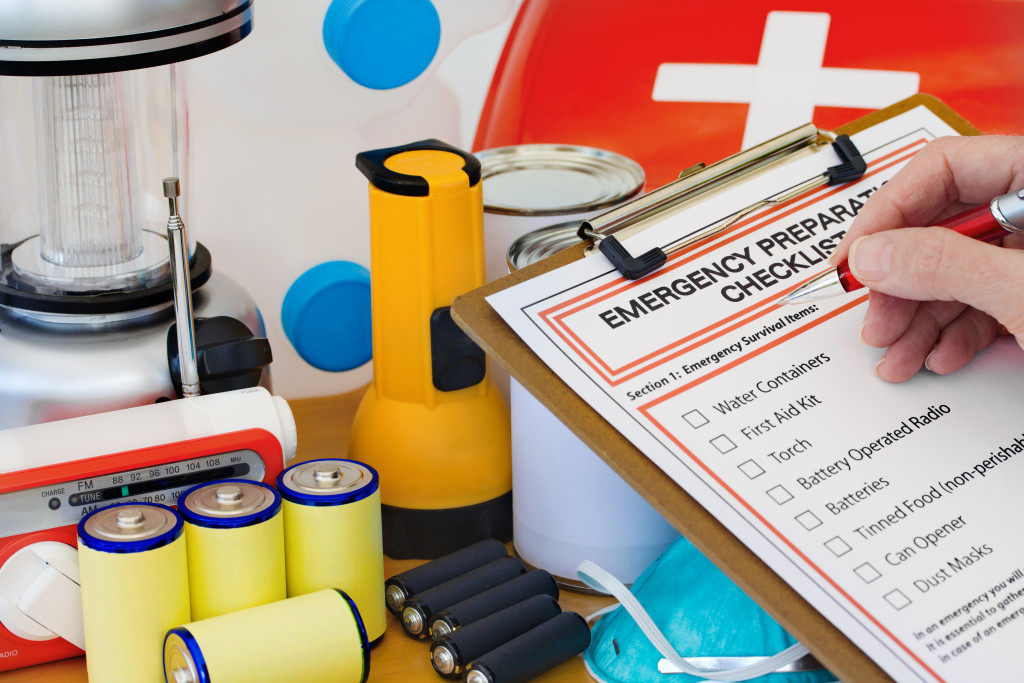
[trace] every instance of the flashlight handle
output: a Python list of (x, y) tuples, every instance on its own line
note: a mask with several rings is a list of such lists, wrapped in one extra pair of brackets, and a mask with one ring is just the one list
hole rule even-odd
[[(471, 367), (479, 371), (457, 387), (472, 390), (459, 397), (465, 401), (485, 391), (483, 352), (460, 364), (466, 352), (462, 331), (443, 316), (455, 297), (484, 284), (483, 207), (480, 161), (473, 155), (436, 140), (426, 140), (407, 145), (359, 153), (355, 165), (369, 179), (372, 300), (373, 385), (378, 398), (425, 405), (432, 410), (439, 404), (453, 399), (453, 388), (436, 379), (438, 350), (453, 354), (442, 366)], [(448, 349), (452, 333), (457, 337), (454, 349)]]

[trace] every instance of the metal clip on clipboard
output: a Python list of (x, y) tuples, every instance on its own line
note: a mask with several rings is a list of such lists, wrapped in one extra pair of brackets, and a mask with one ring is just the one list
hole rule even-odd
[[(598, 216), (582, 222), (578, 234), (581, 239), (590, 239), (625, 278), (632, 280), (640, 279), (663, 265), (671, 254), (679, 252), (724, 230), (741, 218), (765, 206), (781, 204), (818, 187), (835, 185), (860, 179), (866, 170), (866, 163), (848, 136), (819, 130), (811, 123), (800, 127), (709, 166), (700, 164), (681, 173), (678, 179)], [(803, 184), (750, 205), (727, 218), (688, 235), (664, 249), (656, 247), (637, 257), (631, 256), (614, 234), (638, 224), (684, 202), (738, 179), (751, 172), (781, 161), (799, 151), (823, 147), (830, 144), (842, 161)]]

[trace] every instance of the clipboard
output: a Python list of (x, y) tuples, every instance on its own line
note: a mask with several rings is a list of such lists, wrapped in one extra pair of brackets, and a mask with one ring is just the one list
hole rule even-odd
[[(893, 680), (854, 644), (687, 493), (549, 369), (488, 304), (486, 297), (583, 257), (588, 244), (582, 241), (577, 244), (455, 299), (451, 308), (452, 316), (465, 332), (557, 417), (731, 579), (817, 657), (835, 675), (845, 681), (883, 682)], [(919, 106), (924, 106), (962, 135), (977, 135), (981, 132), (934, 96), (918, 94), (839, 127), (834, 133), (852, 135)]]

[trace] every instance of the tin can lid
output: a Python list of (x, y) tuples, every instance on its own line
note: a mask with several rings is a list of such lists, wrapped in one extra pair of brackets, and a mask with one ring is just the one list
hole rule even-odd
[(186, 522), (199, 526), (213, 528), (235, 528), (253, 525), (271, 518), (280, 510), (281, 496), (274, 488), (262, 482), (239, 479), (228, 479), (194, 487), (184, 492), (179, 500), (178, 508)]
[(475, 153), (481, 164), (484, 212), (522, 216), (554, 216), (590, 212), (618, 204), (642, 191), (645, 178), (642, 167), (633, 160), (613, 152), (583, 146), (552, 144), (525, 144), (485, 150)]
[(282, 471), (277, 480), (277, 487), (284, 499), (290, 502), (308, 505), (335, 505), (355, 502), (371, 495), (379, 489), (379, 478), (377, 472), (370, 466), (353, 460), (337, 459), (321, 459), (299, 463)]
[(509, 271), (514, 272), (566, 248), (581, 243), (578, 233), (581, 221), (569, 221), (564, 223), (539, 228), (517, 238), (510, 247), (507, 253), (507, 260)]
[(183, 518), (177, 511), (161, 504), (140, 502), (116, 504), (93, 511), (78, 523), (78, 533), (80, 542), (91, 549), (114, 553), (129, 553), (146, 551), (167, 545), (179, 537), (183, 529)]

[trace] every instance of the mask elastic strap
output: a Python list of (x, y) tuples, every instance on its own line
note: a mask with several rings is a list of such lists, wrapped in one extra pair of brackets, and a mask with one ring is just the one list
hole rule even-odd
[(714, 681), (744, 681), (771, 673), (807, 655), (808, 651), (804, 646), (798, 643), (776, 654), (750, 665), (729, 669), (702, 669), (687, 662), (678, 654), (628, 588), (608, 572), (587, 559), (580, 564), (577, 571), (580, 580), (596, 590), (609, 594), (615, 597), (662, 656), (667, 659), (683, 673)]

